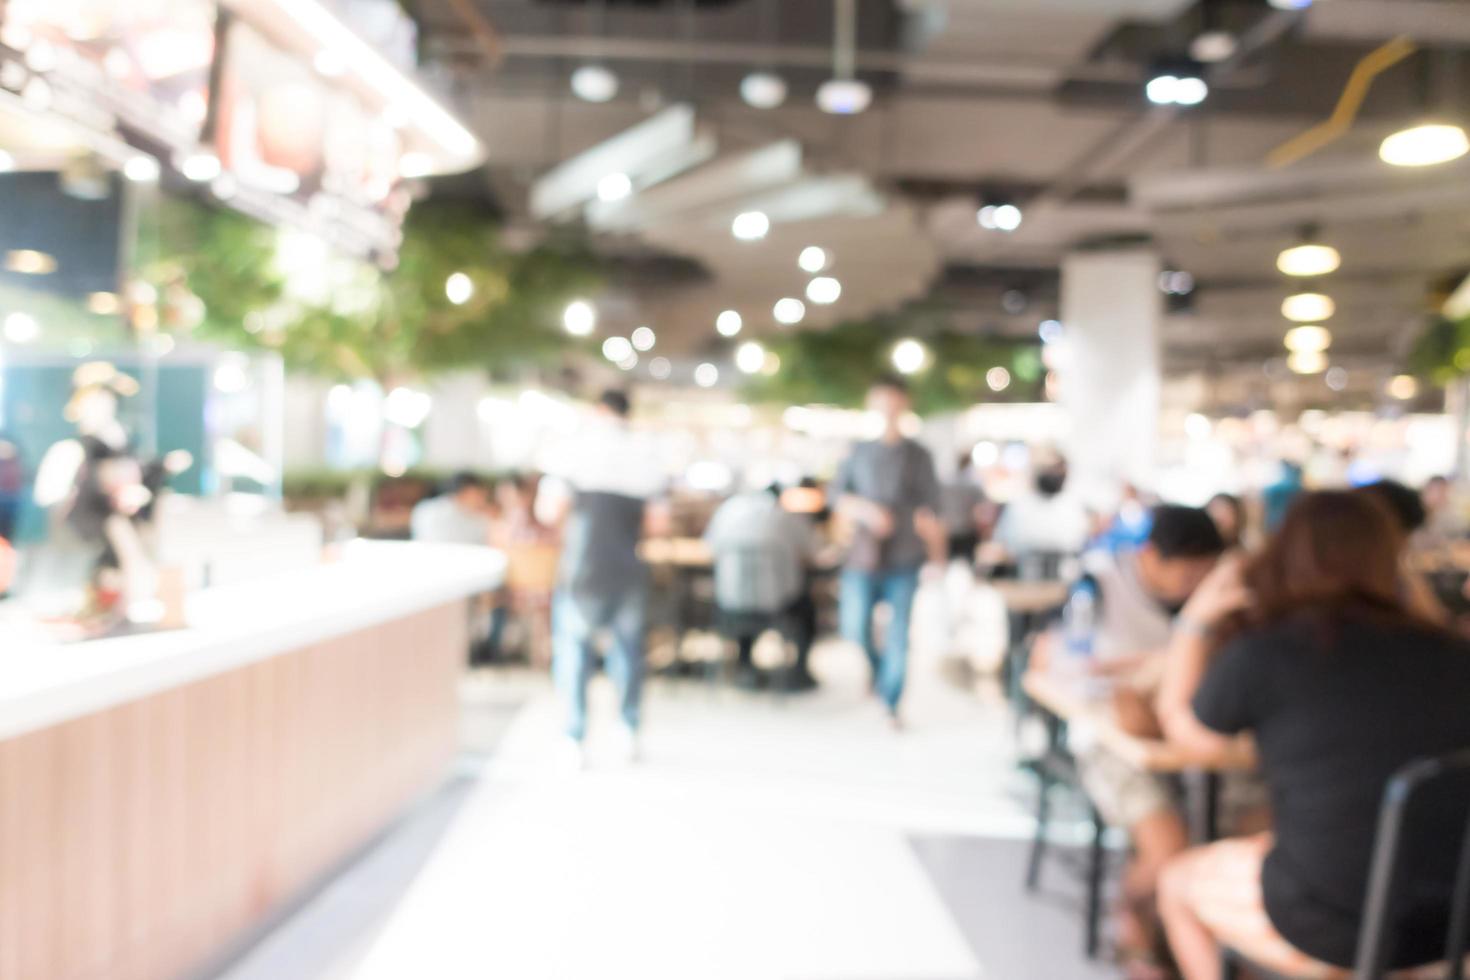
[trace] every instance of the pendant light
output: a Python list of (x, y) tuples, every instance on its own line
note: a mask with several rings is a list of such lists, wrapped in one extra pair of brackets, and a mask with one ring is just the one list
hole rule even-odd
[(1301, 229), (1299, 243), (1280, 252), (1277, 258), (1277, 268), (1284, 274), (1296, 277), (1314, 277), (1328, 274), (1337, 270), (1341, 263), (1340, 255), (1335, 248), (1320, 241), (1317, 227), (1309, 224)]
[(855, 0), (834, 0), (834, 77), (821, 85), (817, 93), (817, 104), (824, 112), (837, 115), (854, 115), (865, 111), (871, 103), (873, 94), (870, 86), (855, 77), (857, 12)]
[(1470, 152), (1470, 140), (1464, 127), (1455, 118), (1453, 95), (1457, 90), (1460, 72), (1458, 59), (1450, 52), (1445, 52), (1431, 66), (1438, 78), (1425, 82), (1430, 91), (1426, 100), (1434, 106), (1430, 114), (1408, 127), (1391, 134), (1382, 141), (1379, 150), (1380, 159), (1393, 166), (1406, 167), (1434, 166), (1455, 160)]
[[(620, 80), (616, 73), (598, 61), (579, 66), (571, 75), (570, 83), (573, 94), (585, 101), (595, 103), (606, 103), (616, 96), (620, 87)], [(593, 34), (601, 40), (606, 34), (607, 0), (602, 0), (595, 7)]]
[[(767, 110), (778, 108), (785, 102), (788, 94), (788, 85), (784, 78), (773, 70), (774, 56), (768, 55), (766, 65), (747, 74), (740, 83), (740, 93), (743, 100), (752, 108)], [(779, 26), (777, 0), (761, 0), (760, 13), (762, 35), (769, 51), (773, 52), (779, 39)]]

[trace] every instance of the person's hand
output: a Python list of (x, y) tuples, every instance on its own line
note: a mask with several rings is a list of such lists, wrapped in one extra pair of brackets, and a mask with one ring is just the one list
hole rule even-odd
[(870, 501), (861, 520), (869, 531), (879, 538), (884, 539), (891, 537), (896, 529), (896, 523), (891, 509)]
[(1206, 630), (1213, 629), (1229, 616), (1250, 606), (1252, 597), (1243, 579), (1244, 555), (1227, 555), (1199, 586), (1184, 607), (1180, 619), (1198, 628)]

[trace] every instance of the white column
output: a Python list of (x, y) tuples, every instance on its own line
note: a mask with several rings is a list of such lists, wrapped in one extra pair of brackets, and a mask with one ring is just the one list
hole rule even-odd
[(1071, 464), (1074, 489), (1090, 501), (1114, 499), (1121, 481), (1131, 481), (1146, 489), (1154, 487), (1161, 384), (1161, 325), (1164, 304), (1157, 283), (1161, 265), (1158, 255), (1148, 250), (1071, 253), (1061, 266), (1061, 315), (1065, 330), (1065, 348), (1058, 368), (1059, 400), (1070, 416), (1070, 434), (1065, 450)]

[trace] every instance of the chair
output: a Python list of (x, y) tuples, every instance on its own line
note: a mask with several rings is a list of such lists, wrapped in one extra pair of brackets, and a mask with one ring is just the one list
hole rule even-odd
[[(1080, 788), (1081, 782), (1074, 759), (1065, 746), (1065, 722), (1048, 715), (1049, 746), (1042, 755), (1023, 764), (1039, 779), (1035, 833), (1028, 859), (1025, 884), (1028, 891), (1034, 892), (1039, 888), (1042, 866), (1050, 844), (1050, 792), (1053, 787), (1063, 785)], [(1084, 926), (1084, 951), (1089, 959), (1096, 958), (1101, 946), (1105, 881), (1108, 861), (1105, 845), (1106, 824), (1100, 813), (1088, 800), (1092, 829), (1091, 839), (1080, 869), (1085, 885)]]
[[(1353, 977), (1357, 980), (1389, 980), (1397, 935), (1406, 918), (1424, 909), (1411, 906), (1410, 883), (1404, 880), (1416, 854), (1459, 855), (1451, 894), (1432, 897), (1436, 909), (1445, 897), (1451, 900), (1442, 980), (1464, 980), (1467, 948), (1470, 944), (1470, 749), (1405, 765), (1389, 781), (1381, 805)], [(1262, 980), (1293, 980), (1254, 965), (1233, 950), (1224, 951), (1224, 980), (1238, 980), (1243, 967)]]
[[(732, 601), (762, 595), (762, 584), (778, 577), (783, 569), (778, 567), (783, 557), (758, 544), (730, 548), (716, 556), (716, 566), (717, 628), (721, 635), (740, 644), (753, 643), (765, 632), (775, 630), (786, 640), (792, 639), (789, 618), (784, 610), (774, 611), (754, 610), (726, 606), (719, 600)], [(784, 692), (789, 685), (796, 666), (793, 658), (788, 658), (784, 664), (779, 689)], [(716, 677), (722, 665), (718, 663), (713, 667)]]

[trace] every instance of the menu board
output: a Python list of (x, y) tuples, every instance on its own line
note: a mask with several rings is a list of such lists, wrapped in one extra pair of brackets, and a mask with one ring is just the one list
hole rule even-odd
[(409, 200), (397, 188), (402, 141), (392, 121), (361, 101), (355, 90), (323, 75), (296, 55), (280, 48), (248, 22), (236, 19), (230, 23), (221, 73), (214, 129), (215, 148), (225, 169), (239, 184), (242, 192), (253, 190), (274, 194), (276, 207), (303, 209), (307, 223), (328, 225), (327, 234), (356, 253), (383, 254), (393, 252), (398, 227)]

